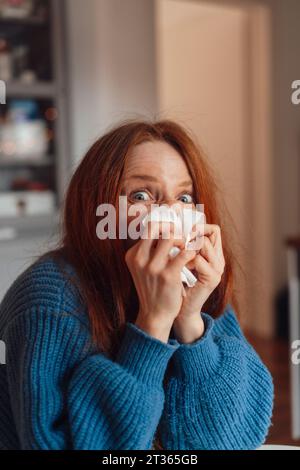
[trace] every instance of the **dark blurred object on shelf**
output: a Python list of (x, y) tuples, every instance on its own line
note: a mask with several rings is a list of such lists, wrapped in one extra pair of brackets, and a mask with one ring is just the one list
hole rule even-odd
[(32, 14), (34, 6), (34, 0), (0, 0), (0, 16), (6, 18), (27, 18)]
[(21, 44), (16, 46), (13, 49), (12, 55), (13, 71), (14, 78), (17, 78), (22, 79), (23, 74), (30, 69), (29, 68), (28, 63), (29, 53), (29, 49), (28, 45)]
[(283, 288), (279, 290), (276, 296), (275, 301), (275, 330), (276, 338), (284, 339), (287, 340), (289, 336), (289, 295), (288, 286), (284, 286)]
[(36, 100), (28, 99), (26, 100), (11, 100), (7, 108), (5, 119), (0, 130), (0, 154), (6, 158), (25, 159), (23, 158), (39, 159), (47, 153), (48, 149), (47, 126), (44, 118), (41, 118), (38, 102)]
[(13, 75), (13, 68), (12, 53), (11, 49), (10, 44), (5, 38), (0, 37), (0, 79), (5, 81), (6, 82), (12, 79)]
[(51, 80), (52, 77), (50, 51), (51, 47), (50, 34), (50, 4), (48, 0), (39, 1), (37, 0), (30, 2), (30, 6), (25, 2), (18, 1), (12, 2), (0, 0), (0, 79), (8, 81), (17, 79), (24, 82), (29, 83), (39, 80)]
[(27, 179), (23, 178), (24, 179), (20, 178), (14, 180), (11, 185), (11, 190), (16, 191), (30, 191), (28, 190), (35, 191), (39, 191), (48, 190), (49, 188), (46, 184), (40, 181), (31, 181)]
[(41, 20), (45, 20), (48, 16), (49, 11), (48, 2), (44, 0), (0, 0), (0, 18), (9, 19), (25, 19), (32, 18)]

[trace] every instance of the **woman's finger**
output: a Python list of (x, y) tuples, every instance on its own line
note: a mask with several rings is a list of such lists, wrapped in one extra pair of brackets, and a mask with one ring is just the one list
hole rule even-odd
[(142, 239), (139, 243), (138, 251), (140, 256), (147, 262), (151, 259), (153, 261), (164, 266), (168, 263), (168, 254), (172, 246), (185, 247), (182, 238), (176, 238), (177, 234), (173, 223), (158, 221), (149, 221), (145, 228), (145, 232)]
[(201, 254), (197, 254), (197, 255), (194, 260), (194, 268), (197, 272), (199, 278), (199, 274), (203, 275), (205, 277), (209, 278), (209, 277), (214, 275), (214, 271), (210, 264), (209, 263)]
[(146, 226), (147, 233), (135, 244), (133, 248), (138, 256), (139, 256), (141, 261), (145, 263), (147, 263), (150, 258), (152, 250), (155, 245), (157, 241), (158, 235), (158, 227), (154, 224), (156, 223), (152, 222), (151, 227), (147, 228)]
[(178, 237), (172, 223), (171, 229), (170, 231), (170, 227), (162, 227), (161, 236), (158, 241), (153, 254), (153, 261), (157, 261), (163, 268), (167, 265), (169, 261), (169, 255), (171, 248), (175, 246), (181, 249), (184, 249), (184, 240), (182, 237)]
[(213, 224), (204, 224), (203, 233), (203, 235), (205, 235), (209, 237), (211, 241), (213, 246), (217, 246), (220, 247), (221, 245), (221, 229), (219, 225)]
[(203, 246), (200, 250), (200, 254), (209, 262), (214, 269), (218, 269), (219, 262), (216, 250), (212, 244), (210, 239), (206, 236), (204, 236), (204, 239)]

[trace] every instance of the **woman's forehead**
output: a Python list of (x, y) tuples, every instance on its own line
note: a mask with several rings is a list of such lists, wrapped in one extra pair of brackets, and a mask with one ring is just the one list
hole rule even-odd
[(168, 175), (173, 178), (180, 179), (184, 177), (188, 180), (189, 176), (188, 169), (182, 157), (172, 146), (165, 142), (156, 141), (154, 142), (146, 142), (135, 146), (128, 156), (126, 160), (124, 171), (127, 177), (138, 176), (140, 174), (156, 175), (158, 177), (161, 175)]

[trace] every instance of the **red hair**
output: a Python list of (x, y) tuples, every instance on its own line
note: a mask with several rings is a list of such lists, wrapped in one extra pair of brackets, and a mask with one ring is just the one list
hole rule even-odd
[(202, 310), (215, 318), (222, 313), (228, 302), (237, 310), (237, 302), (233, 293), (233, 257), (229, 247), (227, 230), (221, 217), (222, 212), (218, 196), (218, 188), (209, 164), (201, 149), (189, 132), (180, 125), (170, 120), (163, 120), (155, 122), (130, 120), (112, 129), (96, 141), (87, 152), (77, 168), (70, 182), (65, 200), (63, 234), (60, 246), (56, 253), (62, 253), (74, 267), (78, 275), (80, 292), (86, 304), (91, 324), (93, 338), (100, 350), (114, 355), (119, 346), (126, 321), (134, 322), (138, 311), (138, 300), (135, 287), (125, 261), (125, 248), (122, 240), (114, 239), (100, 240), (96, 234), (97, 217), (96, 209), (99, 204), (111, 202), (117, 209), (125, 160), (135, 146), (146, 141), (165, 141), (180, 153), (186, 164), (193, 182), (196, 203), (203, 203), (207, 223), (221, 226), (223, 250), (226, 264), (220, 283), (207, 300)]

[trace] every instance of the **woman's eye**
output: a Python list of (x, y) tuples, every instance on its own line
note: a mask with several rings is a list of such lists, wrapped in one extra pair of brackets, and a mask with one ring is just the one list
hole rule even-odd
[(184, 194), (180, 196), (180, 200), (185, 203), (188, 204), (194, 203), (193, 202), (193, 197), (192, 195), (187, 193), (188, 194)]
[(146, 201), (150, 199), (150, 198), (149, 194), (145, 191), (139, 191), (131, 194), (130, 197), (133, 200), (142, 201)]

